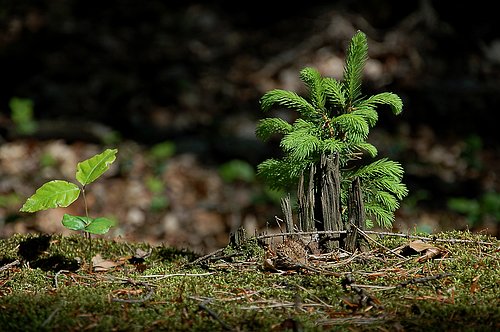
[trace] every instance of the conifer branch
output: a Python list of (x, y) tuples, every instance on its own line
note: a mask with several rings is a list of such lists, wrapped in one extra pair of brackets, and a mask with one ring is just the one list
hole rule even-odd
[(317, 70), (309, 67), (307, 67), (300, 71), (300, 79), (305, 83), (309, 90), (309, 95), (312, 103), (315, 108), (320, 109), (324, 108), (326, 97), (325, 99), (324, 87), (322, 83), (323, 79), (320, 74)]
[(256, 136), (263, 141), (267, 141), (272, 135), (277, 134), (287, 134), (293, 130), (292, 125), (285, 121), (279, 118), (266, 118), (260, 120), (257, 126), (256, 131)]
[[(394, 114), (398, 114), (402, 111), (403, 103), (396, 94), (385, 92), (367, 97), (361, 96), (361, 88), (363, 69), (368, 57), (366, 36), (361, 32), (357, 32), (353, 37), (347, 50), (343, 81), (323, 76), (315, 68), (305, 68), (300, 71), (300, 79), (308, 89), (308, 96), (302, 97), (293, 92), (279, 89), (268, 91), (261, 99), (261, 107), (263, 111), (269, 111), (275, 106), (297, 111), (301, 117), (292, 124), (277, 118), (260, 119), (256, 129), (256, 136), (265, 141), (275, 134), (283, 135), (280, 142), (284, 155), (283, 159), (270, 159), (263, 162), (258, 166), (258, 174), (266, 180), (272, 188), (289, 188), (297, 184), (302, 174), (309, 174), (310, 187), (310, 195), (322, 195), (324, 174), (314, 175), (313, 169), (324, 172), (321, 163), (323, 157), (336, 155), (338, 159), (337, 167), (339, 175), (340, 192), (336, 194), (342, 208), (342, 221), (347, 223), (348, 219), (344, 211), (348, 204), (350, 183), (359, 178), (359, 185), (363, 193), (360, 203), (367, 217), (365, 223), (369, 226), (374, 223), (386, 227), (390, 226), (394, 218), (394, 212), (399, 206), (399, 201), (409, 193), (406, 187), (401, 181), (404, 171), (400, 164), (384, 158), (361, 166), (354, 166), (353, 161), (361, 159), (366, 155), (372, 158), (378, 154), (376, 147), (366, 141), (370, 130), (378, 120), (377, 106), (388, 105)], [(324, 218), (321, 214), (313, 218)]]
[(366, 38), (365, 34), (360, 31), (358, 31), (353, 37), (348, 48), (347, 53), (346, 62), (344, 70), (344, 84), (346, 91), (347, 98), (349, 106), (352, 106), (361, 94), (361, 88), (363, 69), (368, 57), (368, 51)]
[(345, 93), (343, 89), (342, 83), (332, 78), (327, 77), (323, 79), (324, 89), (325, 96), (327, 101), (337, 111), (333, 113), (335, 114), (330, 114), (330, 116), (337, 115), (341, 112), (343, 112), (346, 107), (346, 98)]
[(398, 115), (402, 110), (403, 104), (399, 96), (393, 93), (388, 92), (384, 92), (370, 97), (367, 99), (358, 102), (354, 107), (363, 109), (368, 108), (373, 108), (377, 105), (385, 104), (389, 105), (394, 114)]
[(306, 100), (295, 93), (290, 91), (284, 90), (276, 89), (270, 91), (264, 95), (261, 99), (261, 107), (263, 111), (267, 111), (276, 106), (280, 106), (297, 111), (301, 114), (309, 118), (313, 117), (317, 113), (314, 107)]

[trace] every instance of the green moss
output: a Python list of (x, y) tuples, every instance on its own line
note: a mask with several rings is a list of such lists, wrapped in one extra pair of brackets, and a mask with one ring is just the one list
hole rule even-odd
[[(445, 253), (442, 257), (422, 262), (417, 261), (418, 256), (403, 259), (387, 251), (407, 244), (411, 239), (388, 237), (377, 239), (381, 246), (373, 244), (370, 252), (333, 263), (343, 263), (327, 269), (338, 272), (351, 272), (356, 284), (364, 286), (367, 293), (379, 305), (361, 304), (359, 296), (351, 286), (342, 287), (342, 278), (308, 271), (279, 274), (262, 270), (263, 249), (253, 240), (238, 248), (227, 248), (223, 254), (238, 253), (230, 258), (231, 262), (221, 260), (197, 266), (189, 265), (197, 256), (190, 252), (162, 246), (154, 247), (144, 243), (127, 243), (96, 238), (92, 240), (92, 253), (122, 264), (107, 271), (90, 273), (87, 265), (79, 265), (71, 272), (59, 271), (62, 265), (52, 264), (34, 268), (37, 262), (53, 257), (69, 261), (85, 256), (89, 242), (79, 235), (67, 237), (51, 236), (47, 248), (37, 240), (28, 243), (37, 244), (38, 252), (28, 260), (19, 255), (20, 245), (28, 240), (38, 239), (37, 235), (18, 235), (0, 241), (0, 267), (19, 258), (22, 263), (0, 272), (0, 325), (3, 331), (86, 330), (95, 331), (109, 330), (134, 331), (223, 330), (227, 328), (244, 331), (294, 330), (317, 331), (344, 331), (349, 328), (358, 331), (372, 331), (402, 329), (406, 331), (437, 330), (485, 331), (499, 328), (500, 257), (498, 240), (465, 232), (436, 233), (437, 239), (461, 239), (472, 243), (431, 242)], [(382, 286), (394, 286), (412, 279), (438, 275), (444, 273), (452, 275), (394, 288), (374, 288)], [(138, 248), (144, 250), (153, 249), (150, 256), (134, 264), (129, 260)], [(138, 303), (116, 302), (135, 299)], [(494, 245), (482, 244), (478, 241), (489, 242)]]

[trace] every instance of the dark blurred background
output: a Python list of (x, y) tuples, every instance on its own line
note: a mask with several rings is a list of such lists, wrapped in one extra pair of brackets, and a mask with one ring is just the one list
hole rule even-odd
[(250, 231), (276, 227), (274, 216), (280, 216), (279, 194), (268, 190), (255, 176), (255, 165), (279, 152), (277, 141), (262, 144), (254, 136), (256, 122), (262, 117), (257, 100), (268, 90), (276, 88), (305, 92), (297, 74), (305, 66), (314, 66), (324, 75), (341, 78), (346, 45), (358, 28), (368, 36), (370, 58), (365, 69), (364, 92), (369, 95), (387, 90), (398, 94), (406, 105), (398, 117), (381, 108), (379, 122), (368, 140), (379, 148), (379, 155), (401, 162), (406, 170), (405, 180), (411, 192), (398, 212), (393, 230), (434, 232), (449, 229), (465, 229), (499, 235), (500, 203), (498, 124), (496, 115), (500, 110), (500, 29), (494, 10), (486, 2), (416, 1), (320, 1), (269, 7), (253, 2), (138, 1), (20, 0), (0, 0), (0, 235), (4, 237), (16, 232), (66, 232), (58, 223), (63, 212), (81, 213), (82, 205), (25, 216), (16, 211), (40, 184), (55, 178), (74, 179), (75, 164), (110, 146), (119, 148), (119, 158), (106, 179), (89, 189), (91, 212), (116, 218), (119, 226), (112, 233), (132, 239), (173, 244), (207, 251), (225, 245), (229, 231), (242, 224)]

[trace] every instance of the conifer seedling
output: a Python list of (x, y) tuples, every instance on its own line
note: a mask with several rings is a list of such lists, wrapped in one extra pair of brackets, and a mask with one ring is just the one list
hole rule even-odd
[[(272, 188), (287, 189), (298, 183), (298, 179), (313, 165), (319, 163), (322, 155), (335, 155), (339, 160), (340, 186), (340, 202), (346, 208), (349, 188), (355, 177), (360, 180), (367, 226), (377, 225), (385, 227), (391, 226), (394, 220), (394, 212), (399, 206), (399, 201), (408, 194), (406, 186), (401, 182), (404, 171), (399, 163), (384, 158), (370, 162), (366, 158), (375, 158), (378, 152), (375, 146), (367, 142), (369, 131), (376, 123), (378, 119), (377, 106), (386, 105), (397, 115), (402, 111), (403, 102), (395, 93), (385, 92), (370, 96), (365, 96), (361, 93), (363, 69), (368, 57), (367, 39), (363, 32), (359, 31), (351, 39), (347, 52), (342, 80), (322, 76), (316, 69), (308, 67), (300, 71), (300, 78), (308, 90), (308, 97), (303, 97), (292, 91), (277, 89), (265, 93), (260, 101), (262, 111), (266, 112), (277, 107), (297, 111), (299, 116), (292, 124), (280, 118), (266, 118), (259, 121), (256, 130), (256, 136), (263, 140), (267, 140), (277, 134), (281, 135), (280, 146), (283, 151), (283, 157), (265, 160), (258, 167), (258, 173)], [(347, 216), (344, 208), (342, 212), (342, 222), (347, 223)]]
[(62, 180), (53, 180), (46, 183), (36, 190), (35, 194), (28, 198), (20, 210), (22, 212), (35, 212), (48, 209), (62, 207), (67, 207), (77, 200), (81, 192), (84, 201), (85, 209), (85, 216), (75, 216), (68, 214), (63, 215), (62, 223), (67, 229), (78, 231), (82, 231), (90, 238), (90, 234), (106, 234), (114, 224), (114, 221), (103, 217), (93, 218), (89, 217), (87, 203), (85, 195), (86, 187), (100, 177), (103, 173), (107, 171), (116, 158), (117, 149), (106, 149), (105, 151), (77, 164), (76, 176), (76, 180), (80, 183), (81, 187), (74, 183)]

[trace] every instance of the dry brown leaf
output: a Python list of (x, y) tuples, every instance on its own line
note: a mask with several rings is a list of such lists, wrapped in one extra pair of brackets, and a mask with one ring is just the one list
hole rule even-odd
[(425, 262), (425, 261), (440, 257), (443, 253), (443, 252), (441, 249), (434, 247), (426, 249), (424, 253), (424, 254), (417, 259), (417, 262)]
[(144, 259), (148, 258), (151, 254), (152, 252), (152, 248), (147, 249), (149, 250), (145, 250), (138, 248), (137, 248), (135, 252), (135, 253), (134, 257), (140, 259)]
[(99, 254), (98, 254), (92, 258), (92, 262), (94, 271), (97, 272), (104, 272), (117, 266), (121, 265), (122, 264), (109, 260), (103, 259), (101, 255)]
[(268, 258), (265, 258), (263, 262), (263, 266), (264, 270), (268, 271), (272, 271), (275, 272), (277, 270), (274, 265), (272, 259)]
[(435, 248), (433, 245), (426, 243), (420, 240), (415, 240), (417, 241), (413, 241), (408, 244), (408, 247), (419, 253), (420, 253), (429, 249), (434, 248)]
[(416, 240), (411, 242), (401, 250), (402, 255), (407, 256), (414, 255), (420, 253), (421, 255), (417, 260), (417, 262), (422, 262), (442, 256), (447, 251), (437, 247), (431, 244), (424, 242), (420, 240)]
[(470, 287), (470, 293), (473, 294), (474, 294), (480, 290), (480, 286), (478, 280), (479, 282), (480, 275), (478, 275), (472, 279), (472, 283)]

